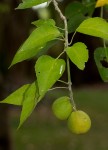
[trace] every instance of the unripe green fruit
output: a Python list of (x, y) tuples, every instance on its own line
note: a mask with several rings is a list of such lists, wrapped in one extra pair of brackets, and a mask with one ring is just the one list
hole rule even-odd
[(72, 112), (68, 120), (68, 126), (71, 131), (76, 134), (81, 134), (85, 133), (90, 129), (91, 125), (91, 121), (88, 115), (84, 112), (80, 110)]
[(68, 118), (72, 111), (72, 103), (71, 105), (69, 97), (63, 96), (65, 97), (61, 97), (54, 101), (53, 106), (52, 104), (52, 108), (53, 112), (58, 119), (62, 120), (66, 120)]

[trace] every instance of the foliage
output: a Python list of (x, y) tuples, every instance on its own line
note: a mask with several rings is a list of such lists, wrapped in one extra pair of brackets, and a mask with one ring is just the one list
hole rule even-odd
[[(103, 81), (108, 82), (108, 71), (107, 67), (103, 66), (102, 61), (104, 60), (108, 64), (108, 49), (105, 44), (105, 40), (108, 40), (108, 23), (103, 17), (103, 7), (101, 9), (101, 17), (91, 17), (96, 7), (100, 7), (107, 4), (106, 0), (104, 4), (99, 0), (97, 2), (94, 0), (82, 0), (82, 2), (73, 2), (68, 5), (65, 10), (65, 15), (60, 11), (57, 0), (23, 0), (21, 4), (16, 8), (21, 9), (29, 8), (40, 5), (45, 2), (49, 5), (52, 3), (55, 9), (59, 15), (64, 24), (64, 29), (60, 29), (60, 27), (57, 27), (55, 21), (52, 19), (40, 19), (31, 23), (35, 26), (34, 30), (27, 39), (22, 45), (16, 53), (10, 66), (11, 67), (15, 64), (34, 57), (39, 54), (39, 52), (47, 49), (56, 43), (55, 41), (63, 40), (64, 44), (64, 48), (62, 53), (56, 58), (52, 58), (51, 56), (45, 55), (40, 56), (36, 62), (35, 67), (36, 76), (36, 80), (32, 84), (28, 84), (23, 86), (19, 89), (14, 92), (0, 103), (7, 103), (17, 105), (22, 105), (22, 110), (21, 114), (19, 128), (30, 115), (39, 101), (44, 97), (47, 92), (62, 76), (67, 65), (67, 71), (68, 81), (65, 83), (64, 81), (60, 81), (67, 85), (65, 86), (69, 91), (69, 96), (73, 107), (73, 111), (76, 111), (76, 106), (73, 97), (73, 93), (72, 93), (70, 68), (69, 59), (81, 70), (84, 70), (89, 57), (88, 49), (85, 43), (79, 42), (73, 44), (73, 40), (77, 32), (95, 37), (102, 38), (104, 47), (96, 49), (94, 55), (96, 64)], [(68, 33), (73, 33), (72, 39), (69, 44), (68, 37)], [(66, 54), (67, 64), (64, 60), (59, 58), (63, 55), (61, 54)]]
[(85, 44), (81, 42), (76, 42), (78, 43), (73, 44), (73, 46), (67, 48), (66, 51), (66, 52), (70, 59), (79, 69), (83, 70), (85, 67), (85, 62), (89, 61), (88, 60), (88, 50), (85, 48), (87, 48)]

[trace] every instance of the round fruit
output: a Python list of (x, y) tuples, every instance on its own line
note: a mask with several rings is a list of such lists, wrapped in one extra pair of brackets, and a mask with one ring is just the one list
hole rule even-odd
[(70, 98), (65, 96), (63, 97), (61, 97), (54, 101), (53, 106), (52, 104), (52, 108), (53, 112), (58, 119), (63, 120), (67, 119), (71, 113), (72, 111), (72, 104), (70, 102)]
[(90, 129), (91, 125), (91, 121), (88, 115), (84, 112), (80, 110), (72, 112), (68, 120), (68, 126), (71, 131), (76, 134), (81, 134), (85, 133)]

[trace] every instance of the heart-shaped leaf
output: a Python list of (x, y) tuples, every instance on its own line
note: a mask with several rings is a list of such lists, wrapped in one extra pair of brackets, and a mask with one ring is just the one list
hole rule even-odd
[(45, 55), (41, 56), (37, 61), (35, 67), (37, 79), (39, 89), (39, 93), (42, 98), (48, 90), (48, 89), (52, 87), (55, 83), (62, 75), (65, 69), (65, 61), (61, 59), (55, 59), (49, 56)]
[(98, 37), (105, 39), (107, 39), (108, 41), (108, 25), (107, 21), (99, 17), (94, 17), (96, 18), (90, 18), (83, 21), (77, 29), (76, 31), (81, 33), (93, 36)]
[(23, 100), (24, 96), (24, 94), (28, 88), (29, 86), (29, 84), (25, 84), (27, 85), (24, 85), (11, 94), (5, 99), (2, 101), (0, 101), (0, 103), (6, 103), (16, 105), (22, 105)]
[(99, 72), (101, 77), (104, 82), (108, 82), (108, 59), (107, 61), (108, 55), (108, 48), (99, 47), (101, 48), (97, 48), (94, 53), (94, 58)]
[(33, 57), (41, 50), (42, 50), (47, 43), (48, 42), (55, 39), (56, 37), (60, 36), (60, 34), (59, 30), (55, 27), (51, 25), (45, 24), (35, 29), (28, 38), (17, 52), (15, 55), (13, 60), (10, 66), (10, 67), (17, 63), (27, 59), (29, 59)]
[(88, 60), (88, 52), (87, 47), (84, 43), (80, 42), (79, 42), (77, 43), (76, 43), (72, 46), (67, 48), (66, 51), (67, 54), (71, 60), (79, 69), (83, 70), (85, 67), (85, 62), (89, 61)]
[(21, 2), (18, 7), (15, 9), (23, 9), (30, 8), (37, 5), (41, 4), (45, 2), (48, 2), (48, 0), (22, 0), (22, 4)]
[(24, 122), (30, 115), (34, 109), (36, 105), (38, 102), (38, 95), (39, 97), (37, 83), (32, 83), (29, 87), (25, 93), (24, 98), (22, 109), (21, 115), (20, 118), (20, 123), (18, 128), (22, 127), (21, 126)]

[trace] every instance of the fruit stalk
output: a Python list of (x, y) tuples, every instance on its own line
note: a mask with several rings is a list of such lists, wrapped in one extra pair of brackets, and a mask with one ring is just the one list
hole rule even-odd
[[(68, 40), (68, 29), (67, 20), (65, 16), (63, 14), (58, 6), (58, 4), (56, 0), (52, 0), (54, 6), (56, 11), (59, 13), (60, 17), (63, 21), (64, 23), (65, 37), (64, 49), (66, 49), (68, 46), (69, 45)], [(72, 85), (71, 76), (70, 69), (70, 65), (69, 58), (67, 55), (67, 67), (68, 81), (68, 86), (70, 98), (70, 100), (73, 106), (73, 108), (76, 112), (76, 106), (73, 98)]]

